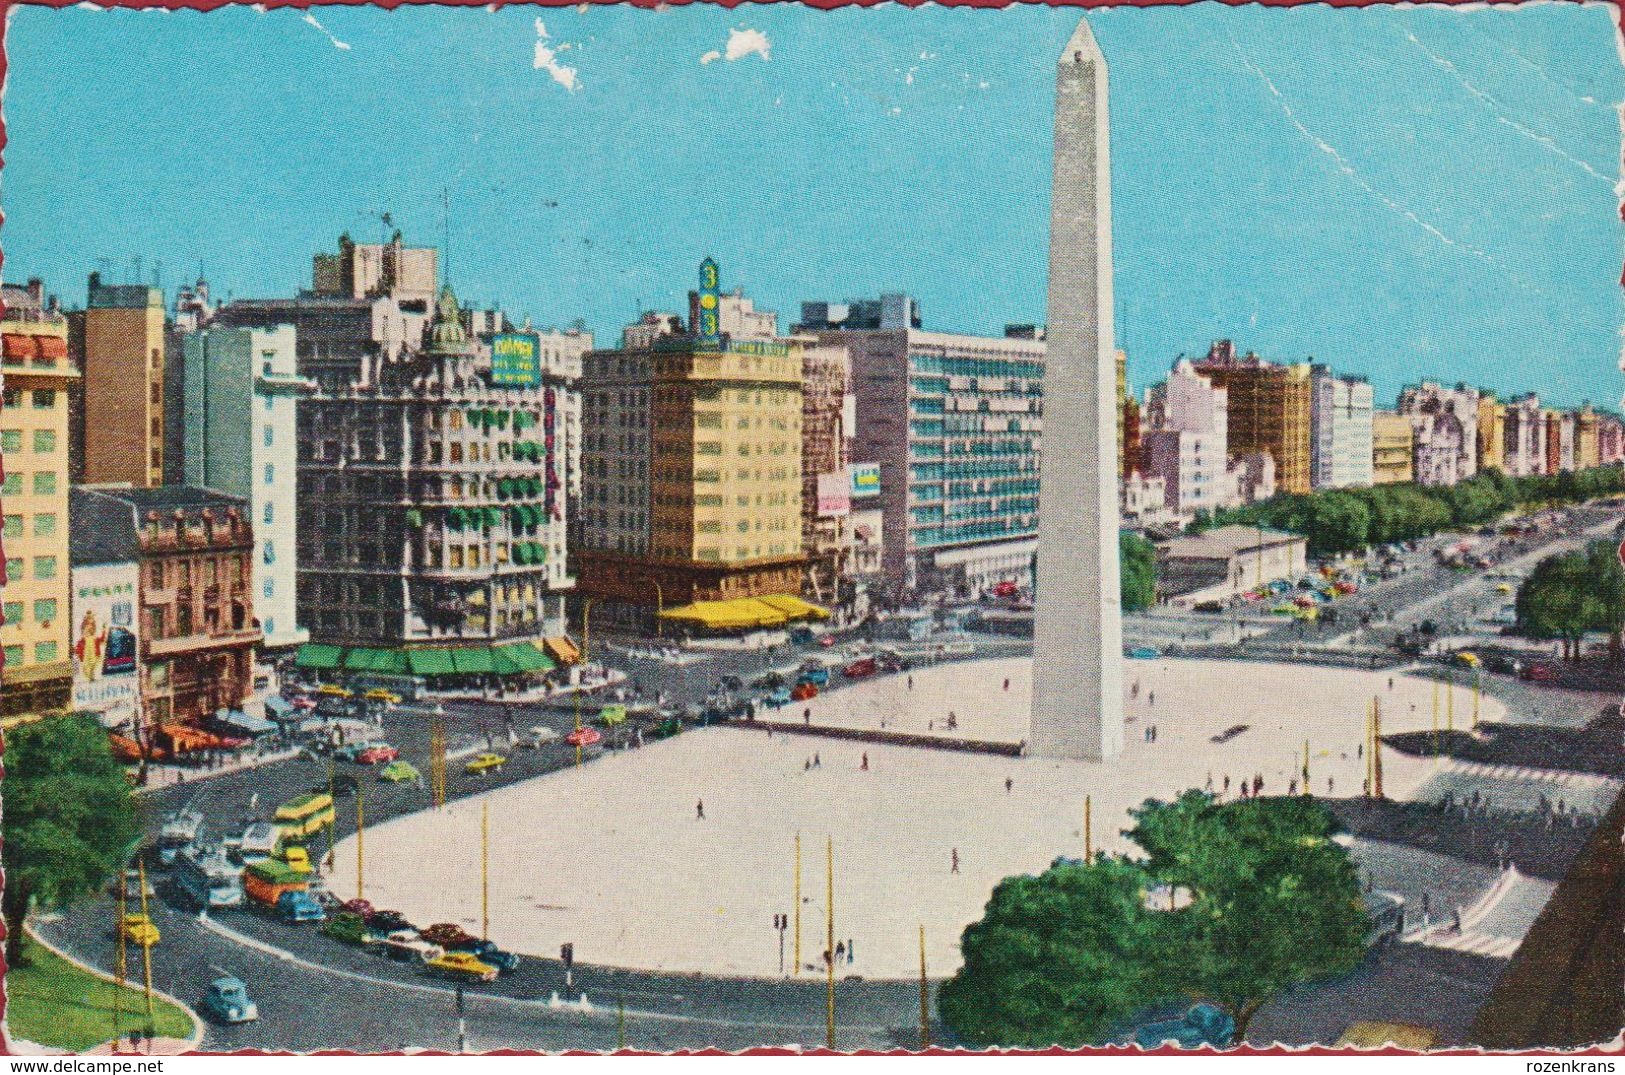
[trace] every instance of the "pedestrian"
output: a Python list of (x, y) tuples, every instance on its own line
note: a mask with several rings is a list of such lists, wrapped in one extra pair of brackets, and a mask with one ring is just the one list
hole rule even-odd
[(1211, 770), (1209, 770), (1206, 777), (1205, 790), (1212, 791), (1214, 787), (1214, 778)]
[(865, 751), (862, 755), (860, 770), (863, 771), (869, 771), (869, 761), (867, 753)]
[(847, 956), (847, 961), (849, 965), (855, 960), (855, 942), (848, 938), (846, 950)]
[(835, 950), (835, 957), (838, 962), (845, 958), (846, 950), (844, 942), (838, 941)]
[(810, 726), (810, 722), (811, 714), (810, 707), (806, 707), (804, 710), (804, 724)]
[(1154, 689), (1148, 693), (1148, 704), (1153, 707), (1155, 703), (1155, 694)]
[(1363, 759), (1363, 742), (1357, 746), (1357, 759)]
[(1008, 677), (1003, 680), (1003, 691), (1008, 692), (1010, 685), (1010, 681)]
[(813, 768), (821, 768), (821, 759), (819, 754), (816, 751), (813, 757)]
[(1328, 795), (1332, 794), (1334, 790), (1334, 778), (1328, 775), (1327, 782), (1327, 791)]
[(811, 757), (804, 759), (804, 772), (811, 771)]
[(1394, 688), (1394, 679), (1390, 676), (1388, 680), (1388, 688), (1391, 692)]
[(914, 681), (912, 675), (907, 676), (907, 689), (911, 692), (914, 686)]
[(1292, 777), (1289, 781), (1289, 796), (1295, 796), (1297, 792), (1297, 779)]
[(1005, 789), (1007, 794), (1011, 793), (1013, 786), (1013, 779), (1007, 776), (1004, 782)]
[(1227, 774), (1223, 777), (1222, 787), (1224, 792), (1228, 793), (1231, 783), (1231, 777)]
[(704, 820), (705, 818), (703, 799), (697, 801), (696, 808), (697, 820)]
[(956, 846), (951, 852), (951, 874), (960, 874), (960, 862), (959, 853)]

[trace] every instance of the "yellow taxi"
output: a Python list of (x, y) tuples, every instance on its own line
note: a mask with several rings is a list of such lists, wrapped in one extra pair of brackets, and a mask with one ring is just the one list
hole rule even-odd
[(494, 981), (498, 975), (497, 968), (480, 960), (471, 953), (458, 951), (444, 953), (428, 961), (425, 968), (430, 973), (461, 980)]
[(465, 764), (465, 772), (472, 774), (482, 774), (488, 771), (500, 771), (507, 760), (505, 756), (493, 753), (480, 753)]
[(147, 914), (133, 913), (125, 916), (121, 925), (121, 931), (125, 938), (143, 947), (151, 947), (160, 941), (160, 932)]
[(401, 696), (384, 688), (373, 688), (365, 691), (364, 698), (369, 701), (380, 702), (398, 706), (402, 700)]
[(347, 688), (336, 684), (322, 684), (315, 690), (318, 695), (348, 699), (353, 697), (353, 692)]
[(1504, 594), (1510, 594), (1514, 593), (1514, 588), (1509, 582), (1501, 582), (1496, 587), (1497, 592)]

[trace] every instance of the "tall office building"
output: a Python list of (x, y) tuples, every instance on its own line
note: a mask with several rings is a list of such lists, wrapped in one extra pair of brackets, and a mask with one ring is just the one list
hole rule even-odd
[(714, 290), (701, 289), (712, 302), (688, 330), (654, 334), (631, 333), (621, 349), (589, 352), (583, 364), (583, 500), (576, 555), (582, 592), (606, 605), (605, 616), (642, 618), (648, 609), (669, 610), (701, 601), (800, 594), (802, 579), (802, 340), (736, 339), (720, 330)]
[(1195, 365), (1197, 371), (1228, 392), (1228, 451), (1235, 456), (1266, 452), (1274, 458), (1276, 487), (1281, 493), (1304, 494), (1311, 492), (1311, 435), (1312, 413), (1311, 369), (1308, 364), (1280, 365), (1266, 361), (1251, 353), (1239, 357), (1231, 340), (1216, 341), (1206, 358)]
[(0, 293), (5, 309), (0, 325), (4, 401), (0, 411), (0, 451), (4, 465), (4, 617), (0, 624), (0, 645), (4, 645), (4, 666), (0, 676), (0, 726), (18, 719), (61, 713), (69, 707), (74, 676), (69, 553), (68, 393), (78, 376), (69, 361), (67, 319), (37, 278), (25, 286), (5, 285)]
[[(1039, 444), (1042, 428), (1045, 340), (1021, 332), (1001, 338), (924, 331), (919, 327), (918, 308), (908, 296), (884, 296), (877, 302), (803, 303), (802, 321), (795, 330), (849, 351), (856, 399), (854, 459), (879, 464), (878, 504), (884, 520), (884, 582), (895, 595), (942, 590), (970, 594), (1009, 580), (1025, 587), (1031, 580), (1031, 558), (1037, 546)], [(880, 313), (875, 319), (828, 319), (823, 312), (872, 308)]]
[(83, 313), (83, 354), (78, 358), (83, 379), (81, 480), (86, 483), (127, 483), (140, 488), (163, 484), (165, 467), (166, 343), (166, 313), (162, 291), (154, 286), (103, 284), (99, 273), (89, 274), (87, 309)]
[(1390, 411), (1373, 411), (1372, 469), (1374, 485), (1410, 483), (1415, 480), (1414, 455), (1414, 433), (1410, 418)]
[(1188, 516), (1203, 510), (1211, 512), (1237, 500), (1233, 481), (1228, 480), (1228, 391), (1196, 371), (1189, 359), (1175, 364), (1166, 381), (1152, 389), (1149, 410), (1153, 427), (1141, 435), (1146, 475), (1160, 478), (1165, 492), (1165, 506), (1177, 514)]
[(296, 609), (297, 571), (296, 543), (298, 504), (296, 493), (298, 463), (296, 406), (298, 398), (315, 387), (296, 373), (296, 333), (291, 325), (269, 329), (205, 328), (186, 335), (183, 342), (185, 389), (184, 483), (245, 498), (256, 537), (252, 585), (267, 650), (285, 649), (308, 640), (309, 632), (298, 626)]
[(1086, 20), (1081, 20), (1057, 64), (1047, 333), (1050, 349), (1042, 382), (1046, 444), (1042, 478), (1043, 514), (1037, 567), (1031, 741), (1034, 752), (1042, 756), (1110, 760), (1122, 751), (1123, 736), (1118, 487), (1115, 442), (1117, 403), (1114, 354), (1108, 70)]
[(1498, 402), (1494, 393), (1480, 389), (1477, 422), (1477, 471), (1481, 472), (1492, 469), (1505, 471), (1505, 443), (1506, 405)]
[(1317, 489), (1333, 489), (1370, 486), (1373, 482), (1372, 473), (1373, 446), (1372, 435), (1373, 389), (1364, 377), (1338, 377), (1326, 365), (1311, 366), (1311, 485)]
[(1472, 477), (1477, 473), (1479, 434), (1480, 396), (1478, 390), (1462, 385), (1447, 389), (1432, 381), (1402, 388), (1396, 410), (1411, 419), (1416, 437), (1416, 479), (1420, 484), (1449, 486)]

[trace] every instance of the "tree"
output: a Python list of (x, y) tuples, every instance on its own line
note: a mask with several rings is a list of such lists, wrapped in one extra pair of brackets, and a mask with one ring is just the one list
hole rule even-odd
[(141, 825), (126, 775), (111, 753), (106, 732), (92, 716), (73, 715), (25, 725), (8, 734), (5, 760), (3, 865), (5, 870), (3, 913), (7, 929), (6, 958), (11, 966), (21, 965), (23, 929), (31, 906), (60, 906), (96, 893), (124, 864), (139, 840)]
[(1138, 611), (1154, 604), (1156, 599), (1156, 548), (1141, 536), (1124, 531), (1120, 535), (1120, 572), (1122, 609), (1126, 612)]
[(1310, 551), (1320, 555), (1353, 552), (1364, 548), (1368, 541), (1371, 517), (1370, 511), (1361, 499), (1344, 492), (1330, 492), (1315, 498), (1310, 508), (1306, 531)]
[(1537, 638), (1556, 638), (1562, 642), (1564, 659), (1577, 660), (1580, 639), (1595, 625), (1605, 620), (1605, 611), (1593, 588), (1590, 573), (1594, 567), (1585, 554), (1576, 552), (1547, 557), (1539, 562), (1519, 589), (1516, 599), (1518, 622), (1525, 633)]
[(1253, 1017), (1264, 1004), (1287, 989), (1353, 971), (1365, 957), (1368, 923), (1356, 873), (1345, 849), (1331, 839), (1338, 826), (1329, 810), (1308, 796), (1246, 800), (1220, 805), (1207, 793), (1192, 790), (1170, 804), (1152, 800), (1132, 813), (1138, 824), (1127, 834), (1147, 852), (1146, 870), (1153, 879), (1189, 893), (1189, 904), (1167, 913), (1166, 950), (1180, 955), (1164, 969), (1187, 996), (1205, 999), (1225, 1009), (1235, 1021), (1237, 1038), (1243, 1038)]
[(1079, 1046), (1100, 1042), (1137, 1012), (1174, 994), (1162, 980), (1161, 934), (1166, 918), (1145, 908), (1142, 893), (1148, 882), (1145, 873), (1132, 862), (1101, 857), (1091, 864), (1056, 864), (1042, 875), (1009, 877), (995, 888), (982, 920), (967, 927), (960, 942), (964, 965), (939, 989), (938, 1008), (944, 1023), (962, 1040), (972, 1045), (1020, 1047)]

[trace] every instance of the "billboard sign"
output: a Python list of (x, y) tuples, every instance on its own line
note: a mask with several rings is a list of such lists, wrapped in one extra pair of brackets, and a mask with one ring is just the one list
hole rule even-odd
[(843, 474), (823, 474), (817, 476), (817, 513), (819, 517), (829, 518), (849, 515), (851, 508), (851, 498), (847, 476)]
[(699, 309), (698, 314), (699, 324), (692, 327), (701, 344), (714, 344), (720, 340), (720, 283), (719, 268), (716, 262), (708, 257), (701, 263), (698, 299)]
[(540, 337), (533, 333), (504, 333), (493, 336), (491, 342), (492, 356), (491, 379), (494, 386), (537, 386), (541, 380)]
[(876, 496), (881, 492), (880, 477), (880, 466), (877, 462), (852, 464), (848, 469), (850, 476), (850, 495), (854, 498), (862, 498)]
[(135, 723), (139, 698), (136, 608), (138, 580), (135, 562), (80, 566), (72, 570), (74, 622), (72, 644), (75, 672), (71, 699), (75, 710), (95, 713), (106, 727), (114, 728)]

